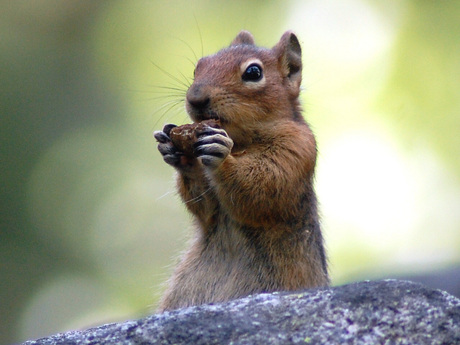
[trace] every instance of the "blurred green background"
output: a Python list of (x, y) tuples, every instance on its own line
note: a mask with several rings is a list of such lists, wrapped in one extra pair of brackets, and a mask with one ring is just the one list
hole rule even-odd
[(306, 116), (319, 140), (317, 186), (334, 285), (367, 278), (436, 270), (460, 264), (460, 1), (381, 1), (349, 0), (277, 1), (14, 1), (1, 1), (0, 22), (1, 191), (0, 226), (0, 343), (7, 344), (66, 330), (140, 317), (153, 312), (163, 284), (190, 234), (190, 219), (174, 191), (173, 171), (163, 163), (151, 133), (166, 123), (187, 123), (182, 99), (196, 60), (227, 45), (242, 28), (251, 31), (260, 45), (272, 47), (286, 29), (294, 29), (303, 46), (304, 77), (302, 98)]

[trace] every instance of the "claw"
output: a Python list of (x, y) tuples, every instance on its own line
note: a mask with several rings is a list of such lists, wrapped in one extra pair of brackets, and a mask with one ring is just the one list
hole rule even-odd
[(170, 135), (170, 131), (174, 128), (178, 126), (174, 124), (167, 124), (163, 127), (163, 132), (169, 137)]
[(203, 165), (212, 169), (220, 165), (230, 153), (233, 146), (233, 141), (228, 136), (225, 131), (226, 130), (208, 127), (197, 133), (198, 140), (193, 146), (195, 156), (200, 160)]
[(154, 134), (155, 139), (160, 143), (166, 143), (171, 141), (171, 140), (167, 134), (163, 131), (155, 131)]
[(204, 136), (208, 136), (212, 135), (219, 134), (225, 137), (229, 137), (228, 136), (225, 130), (211, 127), (207, 125), (205, 129), (201, 131), (197, 131), (196, 136), (197, 134), (197, 138), (200, 138)]

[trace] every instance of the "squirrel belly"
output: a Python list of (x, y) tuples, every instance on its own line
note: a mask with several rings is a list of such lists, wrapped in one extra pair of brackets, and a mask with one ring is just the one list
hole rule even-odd
[(211, 56), (200, 59), (196, 65), (194, 81), (187, 93), (186, 102), (187, 110), (195, 124), (182, 128), (167, 124), (163, 130), (154, 133), (159, 143), (158, 147), (166, 162), (176, 168), (178, 177), (178, 190), (188, 210), (193, 216), (196, 229), (193, 241), (173, 273), (159, 307), (161, 311), (208, 303), (222, 302), (255, 293), (301, 289), (328, 285), (327, 262), (319, 223), (316, 197), (313, 186), (313, 181), (316, 158), (316, 143), (310, 128), (301, 115), (298, 98), (301, 79), (301, 50), (296, 35), (287, 31), (276, 46), (271, 49), (256, 47), (251, 34), (242, 30), (229, 47)]

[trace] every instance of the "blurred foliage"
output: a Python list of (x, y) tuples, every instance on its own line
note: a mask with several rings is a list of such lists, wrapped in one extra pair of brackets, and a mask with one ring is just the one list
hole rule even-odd
[(460, 261), (460, 135), (460, 3), (455, 1), (389, 1), (339, 0), (223, 2), (195, 1), (93, 1), (61, 2), (43, 0), (35, 1), (3, 1), (0, 16), (0, 112), (1, 163), (0, 234), (0, 343), (11, 343), (60, 331), (141, 316), (153, 311), (155, 303), (178, 253), (183, 249), (190, 232), (190, 220), (174, 191), (173, 171), (162, 162), (151, 133), (167, 122), (182, 123), (189, 121), (183, 109), (183, 97), (197, 59), (227, 45), (241, 28), (251, 31), (260, 45), (273, 46), (286, 29), (295, 29), (302, 43), (304, 66), (304, 102), (307, 117), (318, 138), (320, 154), (316, 179), (334, 282), (339, 284), (353, 279), (442, 267)]
[(460, 91), (460, 51), (459, 36), (460, 30), (459, 11), (459, 4), (454, 1), (445, 1), (442, 5), (429, 1), (416, 1), (408, 8), (406, 21), (403, 26), (398, 39), (395, 43), (394, 56), (395, 61), (379, 105), (396, 125), (408, 143), (414, 145), (424, 142), (426, 146), (431, 146), (442, 159), (456, 172), (460, 171), (460, 137), (458, 133), (460, 126)]

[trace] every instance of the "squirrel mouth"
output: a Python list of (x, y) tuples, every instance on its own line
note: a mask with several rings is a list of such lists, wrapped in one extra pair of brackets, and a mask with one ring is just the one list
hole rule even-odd
[(193, 116), (193, 120), (196, 122), (200, 122), (206, 120), (211, 120), (209, 119), (217, 120), (221, 122), (225, 122), (225, 121), (220, 115), (215, 112), (211, 111), (208, 111), (208, 112), (196, 114)]

